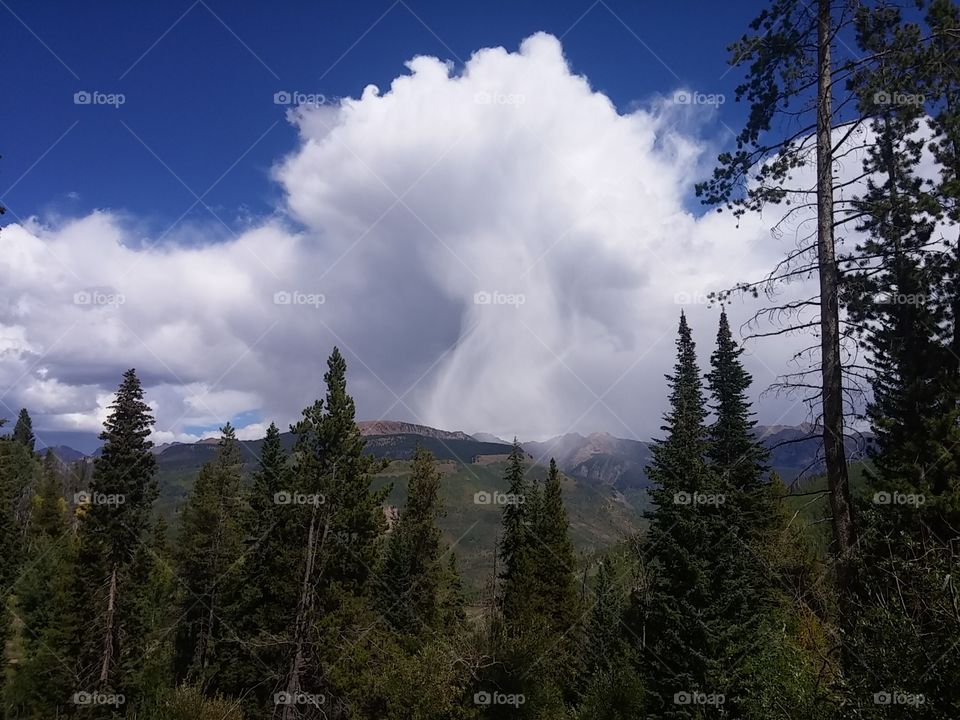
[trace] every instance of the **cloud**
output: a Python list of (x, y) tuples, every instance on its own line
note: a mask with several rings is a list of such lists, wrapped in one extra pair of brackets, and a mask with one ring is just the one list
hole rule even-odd
[[(53, 225), (36, 220), (0, 232), (0, 279), (7, 291), (0, 312), (0, 379), (6, 416), (22, 403), (39, 414), (38, 426), (54, 429), (96, 429), (122, 370), (135, 366), (145, 380), (158, 420), (158, 440), (192, 439), (230, 418), (245, 417), (244, 435), (259, 434), (272, 418), (284, 425), (321, 392), (325, 358), (335, 343), (346, 353), (360, 416), (410, 419), (440, 427), (534, 438), (574, 430), (599, 430), (645, 439), (658, 432), (679, 310), (686, 305), (706, 361), (719, 314), (701, 301), (707, 292), (764, 273), (785, 247), (769, 237), (770, 218), (747, 217), (737, 229), (728, 215), (690, 213), (692, 187), (712, 150), (689, 118), (696, 110), (661, 100), (624, 113), (570, 68), (558, 40), (543, 33), (527, 38), (516, 53), (499, 48), (479, 50), (459, 69), (434, 57), (415, 57), (385, 92), (372, 86), (336, 107), (301, 107), (288, 111), (301, 143), (272, 170), (286, 201), (275, 218), (229, 239), (198, 240), (185, 230), (151, 244), (135, 238), (127, 218), (107, 210)], [(790, 346), (758, 347), (749, 360), (760, 390), (784, 369)], [(760, 413), (769, 422), (800, 421), (804, 412), (771, 400)], [(746, 317), (748, 309), (734, 306), (733, 319)]]

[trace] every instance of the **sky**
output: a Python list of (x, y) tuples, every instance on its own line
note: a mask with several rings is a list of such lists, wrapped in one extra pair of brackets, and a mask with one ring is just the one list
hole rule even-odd
[[(659, 433), (679, 311), (687, 311), (706, 364), (719, 312), (705, 302), (707, 292), (762, 275), (790, 245), (790, 236), (771, 237), (777, 213), (734, 219), (701, 207), (693, 191), (745, 118), (733, 95), (742, 75), (726, 65), (726, 45), (740, 35), (759, 6), (752, 3), (520, 2), (105, 2), (92, 6), (0, 0), (5, 23), (0, 199), (6, 207), (0, 243), (0, 417), (28, 407), (41, 443), (91, 448), (124, 368), (137, 367), (156, 417), (156, 441), (189, 441), (212, 434), (229, 419), (244, 437), (259, 437), (272, 419), (284, 429), (321, 391), (325, 360), (334, 344), (345, 354), (360, 419), (404, 419), (437, 427), (534, 439), (577, 430), (646, 440)], [(759, 396), (807, 341), (799, 338), (747, 345), (759, 420), (771, 424), (800, 423), (807, 413), (796, 397)], [(760, 306), (736, 301), (728, 310), (736, 327)]]

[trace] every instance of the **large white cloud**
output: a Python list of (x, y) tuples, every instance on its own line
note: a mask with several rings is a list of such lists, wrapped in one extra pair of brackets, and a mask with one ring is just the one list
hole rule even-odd
[[(785, 247), (769, 238), (770, 219), (746, 218), (737, 229), (728, 215), (693, 216), (684, 206), (711, 151), (688, 122), (700, 108), (657, 102), (624, 115), (569, 68), (557, 39), (538, 33), (516, 51), (481, 49), (460, 69), (431, 57), (415, 57), (385, 93), (371, 86), (338, 107), (300, 108), (289, 115), (302, 137), (298, 149), (273, 169), (287, 200), (275, 219), (229, 240), (196, 244), (169, 237), (152, 246), (134, 240), (122, 215), (105, 211), (49, 227), (38, 219), (0, 232), (0, 280), (7, 291), (0, 307), (0, 379), (5, 415), (23, 403), (36, 412), (39, 426), (96, 430), (121, 370), (134, 365), (145, 379), (158, 419), (159, 440), (184, 439), (233, 416), (247, 419), (246, 435), (257, 435), (271, 418), (286, 424), (321, 390), (324, 359), (334, 343), (346, 353), (361, 417), (404, 417), (440, 427), (534, 437), (574, 430), (606, 430), (618, 435), (648, 438), (660, 424), (679, 308), (684, 299), (706, 359), (718, 314), (698, 301), (706, 292), (764, 272)], [(784, 369), (789, 347), (761, 345), (749, 360), (760, 390)], [(760, 413), (766, 421), (800, 420), (804, 412), (772, 401)], [(734, 321), (753, 310), (733, 306)]]

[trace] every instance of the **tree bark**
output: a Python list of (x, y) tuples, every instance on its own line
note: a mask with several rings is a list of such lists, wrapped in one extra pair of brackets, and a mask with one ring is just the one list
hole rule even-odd
[(835, 254), (833, 198), (832, 82), (831, 65), (831, 0), (818, 0), (818, 78), (817, 117), (817, 236), (821, 310), (820, 322), (823, 417), (823, 437), (835, 554), (841, 561), (841, 593), (844, 585), (843, 560), (855, 541), (855, 530), (852, 519), (850, 492), (844, 444), (844, 429), (838, 299), (838, 269)]
[(115, 562), (112, 567), (107, 602), (106, 623), (104, 643), (99, 678), (99, 683), (102, 688), (108, 683), (110, 666), (113, 658), (114, 642), (114, 629), (115, 609), (117, 590), (117, 566)]

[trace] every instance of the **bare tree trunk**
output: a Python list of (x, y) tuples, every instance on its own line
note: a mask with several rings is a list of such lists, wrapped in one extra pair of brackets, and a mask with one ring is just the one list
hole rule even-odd
[(105, 686), (109, 679), (109, 672), (113, 657), (114, 645), (114, 626), (117, 589), (117, 566), (115, 562), (112, 567), (107, 602), (106, 625), (102, 659), (99, 677), (99, 683), (101, 687)]
[[(817, 110), (817, 204), (818, 226), (817, 234), (820, 295), (821, 362), (823, 403), (823, 436), (835, 555), (842, 560), (855, 541), (855, 531), (852, 518), (849, 484), (844, 444), (844, 429), (838, 299), (838, 268), (835, 255), (833, 197), (832, 81), (831, 72), (831, 0), (818, 0), (818, 87)], [(846, 578), (841, 564), (841, 593)]]

